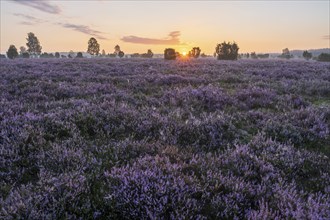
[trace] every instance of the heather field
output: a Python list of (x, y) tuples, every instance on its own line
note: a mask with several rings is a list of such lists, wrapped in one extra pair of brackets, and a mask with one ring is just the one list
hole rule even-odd
[(330, 63), (296, 60), (255, 60), (221, 61), (206, 59), (167, 61), (160, 59), (28, 59), (0, 60), (0, 219), (330, 219)]

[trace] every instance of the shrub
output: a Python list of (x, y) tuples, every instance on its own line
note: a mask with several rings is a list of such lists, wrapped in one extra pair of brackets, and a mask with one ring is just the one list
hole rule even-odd
[(164, 55), (165, 60), (174, 60), (176, 59), (176, 55), (175, 50), (171, 48), (167, 48), (166, 50), (165, 48)]
[(319, 58), (316, 60), (320, 61), (325, 62), (330, 62), (330, 54), (328, 53), (322, 53), (317, 57)]
[(306, 50), (303, 52), (303, 57), (307, 60), (311, 59), (312, 57), (312, 53), (311, 53)]
[(124, 52), (123, 51), (119, 51), (118, 54), (118, 55), (120, 58), (124, 57)]
[(76, 58), (83, 58), (83, 56), (82, 52), (78, 52), (76, 56)]
[(14, 45), (10, 45), (10, 46), (7, 52), (7, 56), (9, 59), (13, 59), (19, 56), (18, 55), (17, 49)]
[(237, 60), (238, 56), (238, 52), (239, 48), (237, 44), (235, 42), (233, 43), (227, 42), (229, 43), (224, 42), (220, 44), (217, 44), (216, 49), (217, 59), (220, 60)]

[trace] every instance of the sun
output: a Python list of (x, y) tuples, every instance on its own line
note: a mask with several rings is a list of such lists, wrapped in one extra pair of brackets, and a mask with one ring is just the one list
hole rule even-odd
[(182, 52), (182, 55), (185, 56), (187, 55), (187, 52), (183, 51), (185, 52)]

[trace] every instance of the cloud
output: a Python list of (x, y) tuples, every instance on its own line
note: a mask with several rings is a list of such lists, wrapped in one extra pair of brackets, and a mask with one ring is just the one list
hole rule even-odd
[(167, 38), (163, 39), (147, 38), (135, 36), (125, 36), (122, 38), (121, 39), (122, 41), (130, 43), (143, 44), (163, 45), (176, 45), (180, 44), (180, 40), (179, 38), (181, 34), (180, 31), (172, 31), (174, 32), (170, 32)]
[(61, 12), (61, 10), (59, 6), (51, 4), (46, 0), (12, 0), (15, 2), (19, 4), (20, 4), (37, 9), (44, 12), (54, 14), (60, 14)]
[(325, 35), (321, 38), (325, 40), (330, 40), (330, 35)]
[(56, 23), (59, 25), (65, 28), (80, 32), (86, 34), (91, 35), (98, 38), (99, 39), (106, 40), (108, 39), (101, 35), (104, 33), (93, 29), (85, 25), (79, 25), (68, 23)]
[(25, 25), (32, 26), (36, 24), (31, 22), (25, 21), (23, 21), (18, 24)]
[(24, 18), (24, 21), (20, 22), (20, 24), (27, 25), (34, 25), (36, 24), (45, 22), (46, 21), (41, 19), (28, 15), (19, 13), (15, 13), (12, 15), (19, 17)]

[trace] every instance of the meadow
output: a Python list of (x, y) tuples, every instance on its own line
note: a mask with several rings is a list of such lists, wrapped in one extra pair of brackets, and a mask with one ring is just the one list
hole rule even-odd
[(162, 59), (2, 59), (0, 65), (0, 219), (330, 219), (330, 63), (299, 60), (282, 60), (278, 59), (256, 60), (221, 61), (210, 59), (201, 59), (166, 61)]

